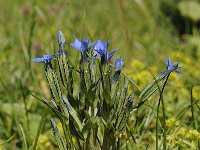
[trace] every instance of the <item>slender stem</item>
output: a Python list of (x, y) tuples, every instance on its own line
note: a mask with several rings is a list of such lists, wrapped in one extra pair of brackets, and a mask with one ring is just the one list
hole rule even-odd
[(117, 139), (117, 145), (116, 149), (119, 150), (120, 150), (121, 146), (121, 134)]
[[(192, 119), (193, 123), (192, 121), (193, 125), (193, 128), (196, 129), (198, 128), (196, 122), (194, 114), (194, 106), (192, 104), (194, 103), (193, 96), (193, 85), (190, 90), (191, 102), (191, 111)], [(198, 139), (197, 143), (198, 141), (198, 148), (200, 148), (200, 142)]]
[(30, 129), (30, 124), (29, 115), (29, 111), (27, 107), (27, 103), (25, 98), (23, 98), (23, 100), (25, 107), (25, 112), (27, 124), (28, 129)]
[[(36, 12), (34, 9), (33, 12), (33, 13), (31, 17), (30, 29), (28, 41), (27, 47), (29, 58), (28, 68), (30, 71), (30, 76), (32, 80), (33, 78), (31, 68), (31, 61), (32, 55), (31, 51), (32, 43), (32, 39), (36, 23), (35, 16), (36, 18)], [(33, 0), (32, 3), (33, 9), (35, 8), (34, 5), (35, 7), (36, 0)]]
[[(166, 117), (165, 110), (164, 101), (162, 96), (161, 94), (162, 99), (161, 97), (162, 106), (163, 118), (163, 136), (164, 138), (163, 149), (166, 149), (166, 126), (165, 121), (166, 123)], [(163, 91), (162, 92), (163, 94)]]
[(16, 137), (16, 134), (15, 134), (9, 138), (1, 143), (0, 142), (0, 147), (9, 142), (12, 140), (14, 140), (12, 139)]
[[(192, 117), (191, 115), (193, 122), (193, 126), (195, 129), (195, 123), (194, 119), (195, 121), (194, 114), (194, 109), (192, 104), (191, 107), (191, 113)], [(193, 103), (193, 92), (192, 94), (193, 87), (191, 87), (190, 92), (191, 104)]]
[(24, 91), (24, 87), (22, 85), (21, 81), (19, 81), (19, 85), (21, 90), (23, 99), (25, 110), (26, 119), (28, 131), (30, 128), (30, 124), (29, 115), (29, 111), (27, 106), (26, 95)]
[[(170, 73), (167, 77), (166, 81), (165, 81), (161, 91), (160, 92), (160, 88), (157, 89), (159, 89), (160, 95), (157, 108), (157, 112), (156, 125), (156, 150), (158, 150), (158, 120), (159, 116), (158, 118), (159, 112), (160, 104), (163, 98), (162, 99), (162, 94), (164, 91), (164, 89), (168, 80)], [(166, 110), (163, 110), (163, 114), (164, 120), (163, 121), (164, 133), (163, 131), (164, 140), (163, 149), (166, 149), (166, 138), (165, 123), (165, 112), (164, 111)], [(163, 107), (164, 109), (164, 102), (162, 102)]]
[(19, 124), (20, 132), (21, 130), (22, 139), (24, 143), (23, 142), (24, 146), (24, 149), (27, 150), (28, 150), (28, 147), (26, 138), (23, 128), (21, 124)]
[(37, 149), (36, 148), (38, 139), (44, 124), (46, 116), (47, 116), (48, 112), (48, 106), (47, 108), (46, 106), (41, 119), (40, 122), (37, 132), (33, 147), (33, 150)]

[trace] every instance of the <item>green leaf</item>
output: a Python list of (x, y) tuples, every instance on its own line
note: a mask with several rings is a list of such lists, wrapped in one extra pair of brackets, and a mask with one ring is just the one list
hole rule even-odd
[(110, 104), (111, 102), (111, 95), (109, 91), (108, 90), (104, 90), (103, 92), (103, 96), (107, 104)]
[(61, 134), (58, 128), (57, 127), (57, 126), (54, 120), (52, 118), (50, 119), (53, 130), (54, 136), (58, 145), (59, 149), (62, 150), (66, 150), (66, 143)]
[(117, 118), (116, 127), (118, 133), (119, 135), (120, 131), (121, 133), (124, 128), (127, 122), (128, 118), (128, 117), (130, 113), (127, 108), (122, 108)]
[(66, 116), (61, 113), (57, 108), (55, 108), (54, 104), (52, 104), (51, 100), (50, 103), (45, 101), (44, 99), (38, 97), (33, 93), (31, 93), (31, 95), (41, 102), (45, 104), (59, 119), (64, 118), (66, 118)]
[(67, 98), (63, 96), (62, 98), (64, 103), (66, 106), (69, 113), (69, 116), (74, 125), (75, 128), (82, 139), (84, 139), (82, 132), (83, 127), (81, 122), (76, 111), (75, 110), (71, 105), (67, 99)]
[(134, 98), (134, 92), (132, 92), (129, 97), (126, 104), (126, 108), (130, 111), (132, 110), (132, 108), (131, 110)]
[(68, 61), (65, 53), (61, 53), (63, 54), (58, 55), (58, 64), (60, 76), (62, 83), (65, 88), (67, 88), (68, 77), (69, 75), (69, 70)]
[(52, 69), (50, 68), (48, 68), (46, 72), (47, 81), (48, 81), (50, 89), (52, 96), (58, 105), (60, 103), (61, 99), (61, 91), (59, 83), (56, 72)]
[(158, 88), (158, 84), (160, 88), (161, 87), (162, 87), (165, 82), (167, 78), (167, 76), (163, 76), (162, 72), (160, 75), (159, 73), (159, 75), (155, 77), (156, 78), (152, 80), (141, 92), (139, 97), (141, 102), (146, 101)]
[(80, 65), (80, 81), (79, 96), (79, 100), (80, 102), (79, 107), (82, 111), (84, 109), (85, 105), (85, 101), (87, 89), (85, 80), (84, 75), (83, 65)]
[(86, 99), (89, 103), (90, 105), (95, 101), (96, 93), (97, 84), (95, 83), (93, 83), (89, 88), (86, 95)]
[(117, 93), (118, 89), (119, 91), (119, 81), (112, 80), (114, 81), (112, 81), (111, 90), (111, 105), (114, 105), (114, 101), (117, 99), (117, 95), (116, 97)]
[(24, 147), (25, 150), (28, 150), (27, 141), (23, 128), (21, 124), (19, 124), (19, 125), (21, 132), (23, 141)]

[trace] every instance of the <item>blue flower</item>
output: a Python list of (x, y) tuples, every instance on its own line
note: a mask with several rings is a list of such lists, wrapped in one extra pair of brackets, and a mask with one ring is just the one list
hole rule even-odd
[(83, 39), (85, 40), (80, 40), (76, 38), (74, 43), (69, 44), (76, 49), (82, 52), (82, 54), (86, 53), (86, 51), (87, 51), (93, 47), (95, 46), (96, 42), (89, 44), (89, 38)]
[(58, 31), (58, 44), (60, 44), (63, 43), (61, 44), (65, 43), (65, 39), (63, 33), (60, 31)]
[(182, 67), (177, 66), (180, 64), (177, 62), (172, 63), (169, 56), (168, 58), (167, 56), (166, 61), (166, 66), (167, 64), (166, 69), (167, 70), (171, 72), (175, 71), (176, 72), (180, 72), (180, 70)]
[(60, 31), (58, 31), (58, 39), (59, 51), (61, 54), (65, 54), (65, 46), (64, 48), (65, 39), (63, 33)]
[(118, 49), (115, 49), (109, 53), (107, 51), (109, 42), (108, 39), (104, 42), (103, 44), (101, 40), (98, 40), (94, 48), (96, 50), (99, 57), (106, 57), (106, 61), (109, 61), (112, 57), (116, 51)]
[(32, 59), (32, 62), (43, 62), (46, 63), (44, 64), (51, 63), (51, 61), (54, 57), (58, 55), (59, 53), (52, 55), (47, 54), (40, 58), (36, 58)]
[(124, 65), (124, 62), (122, 58), (121, 57), (117, 57), (119, 58), (116, 58), (115, 63), (115, 72), (119, 72), (120, 70), (120, 73)]
[(98, 40), (94, 48), (98, 53), (98, 56), (102, 57), (103, 55), (103, 53), (104, 55), (107, 50), (108, 44), (108, 40), (106, 40), (103, 44), (101, 40)]
[(115, 67), (114, 65), (115, 71), (114, 75), (113, 80), (118, 81), (119, 80), (119, 76), (123, 68), (124, 64), (124, 62), (122, 58), (120, 57), (118, 57), (115, 61)]

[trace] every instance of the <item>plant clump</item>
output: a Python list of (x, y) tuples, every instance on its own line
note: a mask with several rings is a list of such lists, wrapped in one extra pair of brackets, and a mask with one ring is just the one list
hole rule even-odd
[[(124, 62), (123, 58), (119, 57), (116, 58), (114, 65), (111, 64), (111, 59), (118, 49), (115, 49), (109, 52), (108, 47), (109, 41), (102, 42), (101, 39), (89, 44), (89, 38), (82, 40), (76, 38), (74, 43), (70, 44), (71, 46), (80, 52), (80, 59), (78, 65), (73, 64), (70, 60), (67, 52), (65, 49), (65, 39), (62, 32), (58, 31), (58, 42), (59, 50), (56, 54), (52, 55), (47, 54), (40, 58), (34, 58), (32, 62), (43, 62), (45, 65), (45, 72), (52, 98), (48, 101), (44, 100), (41, 101), (53, 112), (51, 120), (53, 131), (59, 149), (94, 149), (98, 148), (107, 149), (120, 149), (122, 142), (122, 137), (126, 128), (127, 122), (131, 111), (139, 109), (150, 96), (158, 89), (164, 86), (171, 72), (179, 72), (181, 68), (177, 62), (173, 63), (168, 56), (166, 60), (166, 69), (158, 75), (141, 91), (137, 88), (136, 84), (122, 73), (122, 70), (124, 66)], [(130, 84), (135, 90), (139, 91), (139, 95), (134, 92), (135, 91), (128, 92)], [(52, 63), (53, 59), (57, 61), (57, 66), (54, 70)]]

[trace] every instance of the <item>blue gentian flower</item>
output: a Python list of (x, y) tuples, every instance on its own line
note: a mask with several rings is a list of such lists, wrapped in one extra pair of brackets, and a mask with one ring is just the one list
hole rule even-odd
[(65, 39), (63, 33), (60, 31), (58, 31), (58, 39), (59, 51), (61, 54), (65, 54), (65, 46), (64, 48)]
[(103, 53), (104, 55), (107, 50), (108, 44), (108, 40), (106, 40), (103, 44), (101, 40), (98, 40), (94, 48), (98, 53), (98, 56), (102, 57), (103, 55)]
[(177, 66), (180, 64), (177, 62), (172, 63), (169, 56), (168, 58), (167, 56), (166, 61), (166, 66), (167, 64), (166, 69), (167, 70), (171, 72), (175, 71), (176, 72), (180, 72), (180, 70), (182, 67)]
[(32, 59), (32, 62), (44, 62), (46, 65), (46, 70), (51, 69), (52, 69), (52, 65), (51, 60), (55, 57), (61, 53), (59, 52), (53, 55), (47, 54), (40, 58), (36, 58)]
[(44, 62), (45, 64), (50, 63), (51, 63), (51, 61), (54, 57), (58, 55), (59, 53), (52, 55), (47, 54), (40, 58), (35, 58), (31, 60), (34, 62)]
[(58, 31), (58, 44), (60, 44), (63, 43), (61, 44), (65, 43), (65, 39), (63, 33), (60, 31)]
[(82, 54), (84, 54), (90, 49), (95, 46), (96, 42), (89, 44), (89, 38), (83, 39), (85, 40), (80, 40), (76, 38), (74, 43), (69, 44), (76, 49), (82, 52)]
[(102, 57), (100, 58), (105, 57), (106, 57), (106, 62), (109, 61), (110, 61), (110, 60), (116, 51), (118, 49), (115, 49), (109, 53), (107, 51), (109, 42), (108, 39), (104, 42), (103, 44), (101, 40), (98, 40), (94, 48), (97, 52), (99, 57)]
[(168, 56), (166, 59), (166, 67), (165, 71), (160, 74), (159, 77), (164, 77), (168, 75), (172, 72), (175, 71), (176, 72), (180, 72), (180, 69), (184, 67), (180, 66), (182, 67), (177, 66), (180, 64), (177, 62), (172, 63), (170, 58)]
[(120, 71), (120, 73), (124, 65), (124, 62), (122, 58), (121, 57), (117, 57), (119, 58), (116, 58), (115, 63), (115, 72), (116, 72)]
[(114, 65), (115, 71), (113, 79), (116, 81), (119, 80), (119, 76), (123, 68), (124, 64), (124, 63), (123, 59), (120, 57), (118, 57), (115, 61), (115, 67)]

